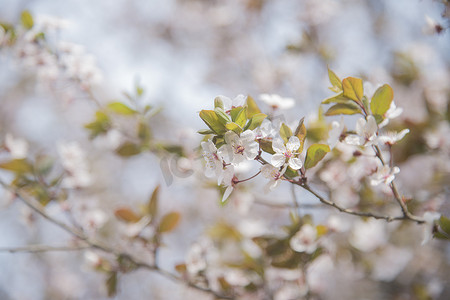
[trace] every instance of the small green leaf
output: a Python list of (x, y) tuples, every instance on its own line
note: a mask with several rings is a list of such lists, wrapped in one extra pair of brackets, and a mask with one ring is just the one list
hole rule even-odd
[(129, 208), (127, 207), (122, 207), (117, 209), (116, 209), (114, 213), (117, 218), (123, 221), (131, 223), (135, 223), (138, 222), (141, 218), (142, 217), (138, 215)]
[(343, 95), (343, 92), (340, 92), (340, 93), (334, 96), (330, 97), (326, 99), (321, 102), (322, 104), (339, 103), (347, 103), (352, 100), (349, 99)]
[(203, 135), (214, 134), (215, 132), (211, 130), (207, 129), (202, 129), (204, 130), (199, 130), (197, 131), (198, 133)]
[(129, 107), (123, 103), (119, 102), (112, 102), (108, 104), (108, 108), (114, 112), (118, 114), (125, 115), (131, 115), (136, 113), (136, 110), (133, 109)]
[(224, 107), (223, 102), (220, 97), (216, 97), (214, 100), (214, 107), (217, 108), (217, 107), (222, 109), (223, 111)]
[(439, 220), (438, 219), (438, 223), (441, 229), (448, 235), (450, 235), (450, 219), (444, 216), (441, 216)]
[(220, 122), (218, 117), (215, 111), (209, 110), (201, 110), (199, 114), (200, 117), (210, 129), (214, 131), (215, 133), (220, 135), (226, 132), (227, 130), (224, 125)]
[(287, 143), (289, 139), (292, 135), (292, 130), (284, 123), (283, 122), (280, 128), (280, 135), (284, 141), (286, 143)]
[(34, 23), (33, 18), (31, 14), (28, 10), (24, 10), (21, 14), (21, 23), (24, 28), (29, 30), (30, 29), (34, 26)]
[(267, 116), (267, 115), (262, 113), (258, 113), (253, 115), (247, 124), (244, 128), (244, 131), (248, 129), (251, 130), (255, 129), (255, 128), (259, 127)]
[(299, 122), (299, 123), (294, 133), (294, 135), (298, 137), (300, 142), (300, 148), (296, 151), (300, 153), (303, 151), (304, 144), (304, 140), (305, 142), (307, 132), (306, 128), (304, 124), (304, 118), (302, 118)]
[(248, 109), (247, 110), (247, 118), (251, 118), (255, 115), (261, 113), (261, 111), (253, 98), (249, 95), (248, 97), (247, 95), (247, 101), (246, 101)]
[(357, 102), (361, 103), (361, 100), (364, 94), (363, 87), (363, 82), (361, 79), (352, 77), (347, 77), (349, 78), (346, 78), (342, 81), (343, 95), (344, 96), (348, 98)]
[(329, 108), (325, 114), (326, 116), (330, 116), (343, 114), (347, 115), (358, 114), (362, 114), (362, 112), (359, 106), (354, 103), (346, 103), (348, 104), (338, 103), (340, 104), (336, 104)]
[(331, 70), (328, 67), (328, 74), (330, 82), (332, 85), (332, 87), (330, 89), (335, 92), (339, 92), (342, 91), (342, 83), (338, 76)]
[(146, 214), (153, 218), (157, 215), (158, 211), (159, 193), (160, 189), (160, 185), (157, 185), (153, 191), (151, 196), (148, 202), (146, 209)]
[(308, 169), (315, 166), (319, 161), (323, 159), (326, 154), (326, 153), (330, 152), (330, 148), (328, 145), (320, 144), (313, 144), (308, 148), (305, 160), (305, 168)]
[(18, 174), (29, 173), (33, 171), (33, 166), (25, 159), (15, 159), (6, 162), (0, 163), (0, 169), (11, 171)]
[(229, 130), (233, 131), (237, 134), (240, 134), (241, 133), (243, 129), (237, 124), (233, 122), (226, 124), (225, 128), (226, 127)]
[(121, 156), (126, 157), (132, 156), (141, 153), (141, 149), (140, 146), (130, 142), (124, 142), (120, 147), (116, 149), (116, 153)]
[(370, 105), (371, 111), (374, 115), (379, 115), (381, 116), (385, 114), (389, 108), (392, 102), (394, 96), (393, 93), (393, 89), (388, 85), (386, 84), (377, 89), (372, 98), (371, 101)]
[(272, 147), (272, 141), (271, 141), (264, 139), (260, 139), (259, 142), (261, 149), (265, 152), (271, 154), (275, 154), (275, 152)]
[(98, 135), (107, 133), (111, 126), (110, 120), (108, 116), (104, 113), (101, 111), (97, 111), (95, 115), (95, 120), (92, 122), (84, 125), (84, 127), (90, 131), (90, 139), (92, 139), (98, 136)]
[(246, 124), (247, 120), (247, 108), (244, 106), (241, 110), (237, 115), (235, 119), (234, 118), (234, 122), (242, 128)]
[(214, 110), (218, 118), (218, 119), (222, 125), (226, 125), (227, 123), (232, 122), (232, 118), (227, 114), (226, 114), (224, 110), (218, 107), (217, 106)]
[(172, 231), (178, 224), (180, 220), (181, 215), (177, 212), (171, 212), (165, 215), (164, 215), (159, 225), (158, 231), (161, 233), (168, 232)]
[(108, 275), (106, 282), (107, 291), (108, 297), (113, 297), (117, 292), (117, 272), (109, 272)]

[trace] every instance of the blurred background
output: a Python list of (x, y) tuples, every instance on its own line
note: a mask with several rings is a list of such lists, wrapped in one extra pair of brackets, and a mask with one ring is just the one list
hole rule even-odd
[[(179, 162), (188, 169), (200, 161), (196, 150), (202, 138), (195, 131), (205, 127), (198, 115), (199, 110), (212, 108), (214, 96), (223, 95), (233, 98), (239, 94), (251, 95), (258, 100), (261, 93), (272, 93), (295, 99), (295, 107), (281, 114), (288, 124), (295, 124), (302, 116), (311, 124), (316, 120), (320, 101), (330, 96), (327, 66), (342, 78), (349, 76), (361, 77), (375, 85), (387, 83), (393, 87), (397, 106), (403, 107), (402, 122), (411, 124), (428, 123), (431, 111), (448, 114), (450, 71), (449, 1), (303, 0), (242, 0), (220, 1), (190, 0), (144, 0), (92, 1), (0, 0), (0, 22), (17, 23), (23, 10), (29, 10), (35, 19), (47, 32), (46, 39), (55, 45), (65, 42), (81, 54), (93, 75), (87, 85), (101, 104), (124, 98), (122, 93), (132, 91), (137, 83), (144, 89), (142, 103), (163, 110), (149, 121), (155, 138), (182, 145), (187, 151), (186, 160)], [(161, 158), (148, 153), (126, 159), (119, 157), (110, 151), (114, 137), (90, 142), (84, 125), (92, 121), (96, 107), (76, 82), (59, 80), (49, 69), (39, 69), (16, 53), (0, 50), (0, 127), (3, 134), (9, 132), (28, 141), (31, 152), (57, 154), (57, 143), (76, 141), (86, 150), (95, 185), (71, 195), (72, 199), (103, 210), (109, 218), (117, 205), (142, 203), (146, 201), (156, 185), (161, 184), (162, 211), (183, 211), (182, 225), (164, 241), (169, 246), (161, 251), (162, 267), (169, 269), (184, 260), (188, 247), (219, 218), (238, 224), (243, 214), (249, 221), (243, 228), (264, 232), (273, 226), (283, 224), (288, 215), (286, 210), (269, 208), (252, 204), (255, 199), (285, 203), (290, 201), (291, 191), (287, 185), (269, 195), (250, 192), (254, 185), (235, 193), (233, 201), (223, 208), (218, 204), (220, 197), (216, 190), (197, 184), (201, 174), (186, 176), (167, 175), (161, 169)], [(106, 299), (102, 275), (83, 265), (84, 253), (19, 254), (0, 253), (0, 299)], [(0, 212), (0, 247), (7, 247), (38, 243), (60, 244), (71, 239), (64, 232), (32, 215), (19, 204), (11, 204), (5, 195)], [(122, 277), (116, 299), (199, 299), (205, 295), (141, 270)], [(415, 188), (415, 178), (409, 173), (403, 176), (403, 188)], [(298, 196), (306, 203), (314, 203), (314, 199), (299, 191)], [(108, 240), (126, 248), (120, 238), (108, 236)], [(305, 210), (314, 213), (318, 221), (324, 218), (321, 212)], [(59, 217), (59, 207), (48, 207)], [(442, 259), (449, 261), (448, 247)], [(411, 155), (420, 151), (411, 146)], [(367, 299), (378, 298), (367, 293)], [(443, 130), (448, 133), (448, 123)]]

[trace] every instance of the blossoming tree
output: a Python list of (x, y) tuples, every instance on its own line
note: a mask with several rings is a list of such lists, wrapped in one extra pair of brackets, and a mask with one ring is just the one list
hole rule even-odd
[[(374, 87), (364, 76), (342, 76), (323, 65), (332, 94), (322, 100), (316, 114), (288, 114), (296, 105), (296, 99), (266, 91), (255, 98), (240, 94), (234, 98), (220, 95), (203, 105), (198, 114), (205, 126), (196, 133), (182, 131), (178, 139), (170, 139), (178, 129), (176, 121), (170, 119), (158, 106), (145, 101), (145, 89), (137, 82), (132, 91), (112, 100), (99, 91), (102, 75), (93, 58), (81, 46), (52, 39), (51, 31), (65, 26), (65, 22), (55, 19), (37, 19), (28, 11), (23, 11), (17, 23), (0, 23), (0, 56), (16, 63), (14, 67), (33, 74), (33, 82), (44, 83), (46, 93), (65, 100), (61, 124), (79, 113), (83, 129), (78, 138), (60, 138), (49, 147), (15, 135), (7, 107), (0, 117), (0, 178), (3, 211), (29, 230), (19, 245), (2, 243), (1, 254), (19, 256), (24, 252), (43, 261), (45, 266), (38, 274), (49, 279), (38, 298), (102, 298), (157, 297), (167, 299), (343, 299), (380, 298), (443, 299), (450, 295), (448, 284), (450, 221), (448, 217), (449, 108), (428, 99), (422, 122), (401, 118), (403, 110), (399, 102), (405, 103), (392, 86), (414, 88), (411, 82), (418, 81), (414, 63), (403, 57), (388, 83)], [(322, 18), (308, 18), (316, 11), (326, 11), (313, 1), (305, 1), (308, 44), (290, 45), (288, 49), (301, 52), (320, 52), (322, 61), (328, 58), (315, 35)], [(119, 186), (131, 176), (126, 170), (133, 161), (147, 169), (162, 171), (160, 180), (142, 181), (124, 191)], [(8, 290), (8, 279), (0, 276), (0, 294), (7, 298), (23, 298), (17, 288)], [(425, 88), (426, 98), (449, 97), (449, 85), (434, 87), (434, 94)], [(445, 29), (427, 17), (427, 33), (440, 34)], [(258, 12), (264, 9), (264, 1), (247, 1), (247, 10)], [(131, 190), (148, 185), (143, 197), (135, 196)], [(196, 13), (204, 3), (184, 8)]]

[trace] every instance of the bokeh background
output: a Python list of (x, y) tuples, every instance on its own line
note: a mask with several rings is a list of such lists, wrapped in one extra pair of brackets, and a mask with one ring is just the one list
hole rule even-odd
[[(60, 18), (61, 28), (49, 28), (48, 39), (54, 42), (65, 41), (82, 45), (90, 63), (98, 67), (98, 75), (92, 89), (100, 102), (105, 103), (123, 97), (122, 92), (132, 90), (137, 81), (145, 90), (143, 101), (163, 110), (150, 121), (156, 138), (180, 144), (194, 153), (201, 139), (195, 132), (204, 126), (197, 113), (202, 109), (211, 109), (214, 96), (223, 95), (251, 94), (256, 100), (261, 93), (274, 93), (295, 99), (296, 106), (281, 115), (291, 125), (303, 117), (312, 122), (316, 117), (320, 101), (331, 95), (328, 87), (327, 66), (341, 77), (358, 76), (374, 84), (388, 83), (394, 88), (396, 104), (404, 108), (402, 119), (417, 123), (428, 120), (427, 107), (431, 105), (436, 111), (447, 111), (450, 87), (450, 46), (448, 1), (393, 1), (349, 0), (340, 1), (248, 0), (214, 1), (190, 0), (50, 1), (42, 0), (26, 1), (0, 0), (0, 21), (16, 23), (24, 9), (28, 9), (38, 21), (51, 17)], [(161, 252), (163, 267), (169, 269), (184, 260), (186, 250), (195, 239), (219, 218), (238, 223), (241, 217), (236, 211), (248, 216), (249, 198), (284, 203), (289, 201), (291, 192), (286, 185), (270, 195), (244, 192), (235, 196), (235, 202), (221, 208), (217, 191), (204, 187), (194, 188), (200, 175), (185, 177), (172, 176), (173, 182), (161, 171), (159, 158), (151, 154), (125, 159), (115, 156), (102, 141), (91, 144), (83, 125), (91, 121), (96, 108), (82, 93), (77, 92), (75, 83), (65, 82), (49, 85), (46, 78), (32, 73), (24, 62), (10, 53), (0, 53), (0, 124), (2, 132), (10, 132), (29, 141), (31, 152), (45, 152), (56, 155), (57, 142), (76, 140), (87, 149), (96, 186), (74, 195), (77, 200), (90, 203), (112, 215), (116, 205), (145, 202), (157, 184), (162, 184), (162, 209), (183, 211), (183, 221), (177, 233), (167, 236), (168, 247)], [(83, 266), (83, 253), (19, 254), (0, 253), (0, 299), (105, 299), (102, 276)], [(34, 242), (56, 244), (71, 239), (64, 232), (40, 219), (30, 218), (30, 212), (3, 199), (0, 214), (0, 246), (5, 247), (26, 245)], [(145, 271), (138, 271), (122, 277), (116, 299), (195, 299), (204, 295)], [(282, 224), (288, 213), (282, 209), (271, 210), (272, 221), (266, 222), (266, 208), (253, 204), (249, 223), (242, 225), (249, 230), (264, 231), (274, 225)], [(404, 175), (405, 187), (414, 186), (414, 175)], [(298, 195), (306, 203), (315, 203), (313, 199), (298, 191)], [(314, 213), (320, 221), (322, 212), (304, 210)], [(55, 206), (55, 216), (61, 214)]]

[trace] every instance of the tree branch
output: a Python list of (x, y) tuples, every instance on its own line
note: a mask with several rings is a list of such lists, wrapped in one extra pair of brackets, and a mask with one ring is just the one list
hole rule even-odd
[[(153, 271), (173, 281), (181, 283), (198, 290), (212, 295), (219, 299), (235, 299), (233, 297), (222, 295), (208, 288), (202, 287), (186, 281), (182, 278), (166, 270), (160, 268), (156, 263), (152, 265), (142, 262), (126, 253), (123, 253), (107, 246), (99, 244), (99, 243), (90, 239), (81, 232), (72, 228), (64, 223), (46, 214), (44, 210), (36, 204), (31, 202), (22, 195), (19, 190), (15, 190), (5, 183), (0, 180), (0, 184), (6, 189), (13, 193), (25, 204), (48, 221), (59, 227), (75, 237), (83, 241), (88, 244), (86, 247), (81, 247), (77, 249), (73, 247), (69, 250), (82, 250), (92, 248), (100, 250), (104, 252), (112, 254), (117, 257), (126, 257), (131, 262), (138, 267)], [(20, 250), (24, 250), (24, 248), (5, 248), (4, 251), (10, 251), (20, 252)], [(52, 251), (63, 250), (62, 248), (50, 247), (48, 245), (46, 251)], [(39, 249), (36, 245), (33, 252), (43, 252), (44, 248)], [(68, 251), (69, 247), (64, 250)]]

